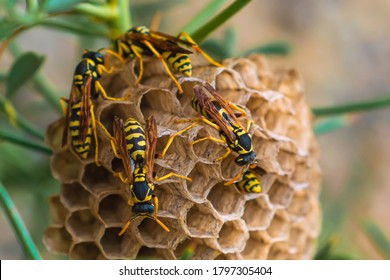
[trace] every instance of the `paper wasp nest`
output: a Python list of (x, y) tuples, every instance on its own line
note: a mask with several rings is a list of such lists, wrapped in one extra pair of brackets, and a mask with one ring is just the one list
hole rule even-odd
[(61, 147), (64, 117), (49, 125), (46, 141), (53, 151), (51, 164), (53, 176), (61, 182), (60, 194), (51, 198), (49, 203), (54, 223), (45, 232), (44, 241), (49, 251), (68, 254), (71, 259), (133, 259), (137, 258), (178, 259), (188, 247), (192, 249), (192, 259), (311, 259), (320, 225), (320, 214), (318, 198), (321, 174), (318, 164), (318, 148), (312, 132), (311, 112), (304, 99), (302, 82), (296, 70), (271, 71), (263, 57), (255, 55), (247, 58), (229, 59), (223, 62), (225, 69), (207, 65), (193, 57), (193, 78), (178, 78), (185, 91), (181, 96), (157, 59), (145, 59), (145, 70), (141, 85), (134, 87), (135, 75), (133, 69), (138, 67), (138, 62), (130, 59), (125, 66), (118, 65), (114, 72), (101, 78), (103, 86), (109, 95), (119, 97), (132, 92), (128, 100), (115, 102), (101, 99), (95, 104), (96, 117), (112, 132), (112, 121), (115, 115), (125, 119), (132, 116), (144, 124), (147, 117), (153, 114), (158, 125), (158, 137), (157, 152), (162, 151), (170, 134), (189, 124), (178, 123), (174, 120), (199, 116), (190, 105), (193, 94), (192, 88), (202, 80), (211, 83), (224, 98), (247, 109), (248, 116), (244, 118), (251, 118), (255, 122), (250, 128), (258, 167), (255, 171), (261, 183), (262, 191), (258, 194), (240, 194), (234, 185), (224, 186), (223, 182), (233, 177), (243, 169), (234, 163), (235, 154), (231, 154), (221, 162), (213, 162), (226, 151), (222, 144), (206, 141), (190, 146), (191, 141), (210, 135), (219, 138), (217, 131), (202, 123), (176, 138), (163, 159), (156, 159), (154, 169), (159, 177), (172, 171), (193, 178), (193, 183), (173, 178), (156, 184), (155, 193), (159, 200), (158, 216), (170, 230), (168, 234), (154, 220), (146, 219), (134, 221), (124, 235), (119, 237), (118, 233), (131, 215), (131, 208), (127, 203), (129, 196), (129, 187), (111, 174), (113, 170), (119, 171), (121, 163), (112, 153), (109, 141), (98, 127), (99, 157), (102, 163), (101, 167), (96, 166), (93, 157), (93, 146), (87, 160), (81, 161), (68, 146)]

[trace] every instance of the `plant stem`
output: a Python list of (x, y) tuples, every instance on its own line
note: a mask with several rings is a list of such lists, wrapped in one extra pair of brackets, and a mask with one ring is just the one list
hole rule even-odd
[(77, 34), (82, 35), (96, 36), (108, 38), (108, 33), (99, 29), (91, 29), (85, 28), (81, 26), (68, 21), (61, 20), (53, 18), (48, 18), (39, 23), (41, 25), (47, 27), (65, 30), (65, 31), (69, 31)]
[(16, 234), (23, 248), (23, 250), (27, 258), (35, 260), (39, 260), (42, 259), (37, 248), (34, 243), (22, 219), (21, 218), (19, 213), (7, 191), (0, 181), (0, 200), (1, 204), (4, 209), (5, 213), (10, 221), (14, 231)]
[(106, 21), (112, 20), (113, 18), (118, 17), (118, 13), (117, 10), (113, 9), (106, 5), (102, 6), (95, 5), (90, 3), (81, 3), (76, 5), (73, 9), (75, 12), (99, 18)]
[(226, 3), (226, 1), (224, 0), (211, 0), (209, 4), (205, 6), (202, 10), (189, 21), (178, 33), (181, 31), (191, 34), (192, 33), (202, 25), (207, 19), (211, 18), (222, 5)]
[[(13, 109), (13, 120), (17, 126), (27, 133), (36, 138), (43, 141), (44, 139), (44, 133), (42, 132), (26, 119), (19, 115), (17, 111)], [(7, 111), (6, 108), (8, 106), (13, 106), (9, 102), (7, 106), (7, 101), (1, 97), (0, 98), (0, 109), (5, 112)]]
[(197, 43), (199, 43), (204, 40), (207, 36), (209, 34), (216, 29), (226, 21), (234, 15), (251, 1), (252, 0), (237, 0), (234, 2), (219, 14), (205, 24), (196, 31), (190, 35)]
[(117, 14), (115, 18), (110, 22), (108, 22), (110, 27), (110, 38), (113, 39), (117, 37), (121, 34), (127, 31), (131, 26), (130, 1), (128, 0), (117, 0), (115, 1), (111, 1), (112, 8), (116, 10)]
[(51, 155), (51, 150), (46, 146), (36, 143), (30, 141), (19, 137), (12, 134), (6, 131), (0, 129), (0, 139), (11, 142), (12, 143), (44, 153), (48, 155)]
[(26, 4), (28, 13), (32, 15), (38, 14), (37, 13), (39, 10), (39, 4), (37, 0), (26, 0)]
[(347, 104), (336, 106), (331, 107), (315, 108), (312, 109), (313, 114), (317, 117), (330, 116), (328, 115), (343, 114), (353, 112), (357, 112), (375, 109), (381, 108), (385, 107), (390, 106), (390, 96), (380, 98), (366, 101)]
[(314, 126), (314, 134), (318, 136), (318, 135), (322, 135), (328, 133), (329, 133), (335, 130), (346, 127), (350, 125), (357, 120), (357, 116), (349, 114), (343, 114), (343, 115), (332, 117), (330, 117), (324, 120), (316, 122)]

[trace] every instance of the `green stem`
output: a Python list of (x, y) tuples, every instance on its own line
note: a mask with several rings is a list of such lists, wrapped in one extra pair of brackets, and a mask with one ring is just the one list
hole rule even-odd
[(81, 35), (97, 36), (107, 38), (109, 34), (107, 32), (103, 31), (100, 29), (92, 29), (84, 28), (84, 27), (77, 24), (75, 24), (69, 21), (66, 21), (53, 18), (48, 18), (39, 23), (41, 25), (47, 27), (68, 31)]
[(27, 258), (35, 260), (39, 260), (42, 259), (37, 248), (34, 243), (18, 211), (3, 184), (0, 181), (0, 200), (1, 204), (4, 209), (5, 213), (11, 224), (23, 248), (23, 250)]
[(366, 101), (347, 104), (332, 107), (314, 108), (312, 110), (313, 114), (317, 117), (330, 116), (328, 115), (343, 114), (353, 112), (357, 112), (376, 109), (385, 107), (390, 106), (390, 97), (386, 96), (388, 97), (384, 97), (376, 99)]
[[(36, 87), (39, 93), (58, 113), (62, 114), (62, 110), (59, 101), (59, 97), (56, 90), (54, 88), (50, 83), (45, 77), (45, 76), (40, 73), (37, 73), (32, 79), (35, 87)], [(19, 56), (23, 53), (19, 46), (15, 43), (11, 43), (9, 49), (11, 53), (14, 57), (18, 57)]]
[(332, 132), (332, 131), (349, 126), (350, 125), (356, 120), (356, 116), (349, 114), (344, 114), (342, 115), (337, 116), (333, 117), (330, 117), (324, 120), (316, 122), (314, 126), (314, 134), (318, 136), (321, 135)]
[(110, 31), (110, 38), (112, 39), (117, 37), (121, 34), (127, 31), (131, 26), (132, 25), (130, 11), (130, 1), (128, 0), (117, 0), (115, 1), (111, 1), (110, 5), (111, 4), (113, 8), (117, 11), (117, 15), (110, 23), (109, 21)]
[(252, 0), (237, 0), (234, 2), (219, 14), (205, 24), (196, 31), (190, 35), (197, 43), (199, 43), (204, 40), (207, 36), (209, 34), (216, 29), (226, 21), (234, 15), (251, 1)]
[[(43, 141), (44, 139), (44, 133), (42, 132), (31, 123), (15, 111), (14, 112), (14, 120), (17, 126), (27, 133), (36, 138)], [(5, 112), (6, 112), (6, 102), (1, 96), (0, 98), (0, 109)]]
[(75, 6), (73, 10), (78, 13), (90, 16), (96, 17), (103, 20), (107, 21), (111, 20), (116, 17), (118, 17), (118, 11), (106, 5), (102, 6), (95, 5), (90, 3), (80, 3)]
[(26, 0), (26, 4), (28, 13), (32, 15), (38, 14), (37, 13), (39, 10), (39, 4), (37, 0)]
[(215, 14), (218, 10), (226, 1), (224, 0), (211, 0), (209, 4), (204, 7), (200, 12), (191, 19), (191, 21), (186, 24), (178, 33), (181, 31), (191, 34), (205, 22)]
[(6, 131), (0, 129), (0, 139), (11, 142), (12, 143), (44, 153), (48, 155), (51, 155), (51, 150), (46, 146), (36, 143), (27, 140), (14, 135)]

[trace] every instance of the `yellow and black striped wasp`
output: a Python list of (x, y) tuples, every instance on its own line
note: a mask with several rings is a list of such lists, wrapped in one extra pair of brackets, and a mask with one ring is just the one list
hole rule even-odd
[[(73, 81), (69, 99), (62, 97), (60, 99), (62, 109), (65, 115), (65, 124), (62, 141), (62, 147), (68, 142), (68, 129), (71, 135), (71, 145), (75, 152), (83, 159), (87, 158), (90, 147), (93, 133), (95, 144), (95, 163), (100, 166), (98, 159), (98, 145), (96, 129), (96, 121), (94, 113), (92, 100), (96, 100), (100, 93), (105, 99), (115, 101), (127, 99), (127, 96), (120, 98), (109, 97), (99, 81), (100, 77), (105, 73), (109, 73), (113, 70), (107, 68), (107, 55), (100, 53), (104, 50), (109, 54), (113, 55), (119, 59), (123, 59), (113, 51), (106, 49), (102, 49), (96, 52), (84, 50), (81, 61), (78, 64), (75, 69)], [(68, 104), (66, 110), (64, 102)]]
[[(192, 76), (192, 65), (188, 55), (193, 53), (179, 45), (184, 45), (193, 49), (198, 53), (202, 54), (210, 63), (218, 67), (224, 67), (215, 61), (201, 49), (189, 35), (183, 32), (182, 32), (176, 37), (160, 32), (153, 31), (144, 26), (138, 26), (130, 29), (115, 41), (115, 48), (119, 55), (124, 58), (129, 57), (138, 57), (140, 65), (139, 75), (137, 79), (136, 84), (140, 83), (143, 73), (143, 55), (157, 57), (162, 63), (169, 76), (176, 85), (181, 94), (183, 91), (181, 85), (171, 72), (167, 64), (168, 63), (176, 70), (187, 76)], [(183, 37), (187, 40), (179, 39)]]
[(249, 169), (248, 170), (244, 172), (240, 181), (235, 182), (234, 184), (238, 190), (242, 193), (260, 193), (261, 191), (261, 185), (253, 170)]
[[(246, 128), (244, 128), (237, 116), (245, 116), (246, 112), (242, 109), (231, 103), (224, 100), (210, 84), (204, 82), (200, 85), (194, 86), (194, 93), (195, 97), (192, 100), (192, 106), (202, 117), (186, 120), (182, 120), (177, 122), (193, 122), (191, 125), (171, 135), (164, 149), (158, 156), (160, 158), (164, 156), (167, 150), (176, 136), (183, 133), (200, 122), (203, 122), (215, 128), (220, 134), (220, 139), (210, 136), (205, 137), (192, 142), (192, 145), (205, 140), (210, 140), (219, 143), (223, 143), (227, 145), (227, 152), (215, 161), (223, 160), (233, 151), (238, 154), (235, 160), (236, 164), (240, 166), (251, 166), (255, 160), (256, 154), (253, 150), (251, 136), (248, 132), (251, 124), (249, 120)], [(224, 184), (226, 185), (233, 183), (239, 179), (243, 173), (240, 173), (235, 177)], [(240, 111), (236, 114), (233, 110)]]
[(153, 175), (154, 160), (157, 141), (157, 128), (155, 120), (152, 116), (146, 120), (145, 132), (138, 120), (130, 118), (124, 123), (122, 119), (115, 118), (113, 126), (114, 135), (111, 143), (113, 147), (114, 154), (121, 159), (124, 167), (126, 179), (121, 173), (117, 174), (125, 183), (129, 183), (131, 197), (129, 203), (133, 202), (132, 211), (133, 215), (118, 234), (120, 236), (126, 231), (131, 222), (138, 218), (146, 217), (156, 221), (165, 231), (169, 232), (169, 229), (157, 218), (158, 206), (158, 200), (154, 193), (155, 183), (166, 179), (173, 176), (187, 180), (192, 181), (190, 178), (172, 172), (159, 178)]

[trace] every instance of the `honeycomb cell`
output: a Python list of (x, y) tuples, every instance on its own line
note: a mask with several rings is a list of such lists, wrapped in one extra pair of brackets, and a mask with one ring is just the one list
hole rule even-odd
[(69, 255), (70, 259), (77, 260), (95, 260), (101, 258), (101, 252), (98, 246), (93, 242), (82, 242), (74, 244), (70, 250)]
[(53, 177), (63, 183), (69, 183), (75, 181), (75, 179), (78, 179), (83, 168), (81, 163), (77, 156), (70, 152), (69, 148), (68, 148), (58, 153), (53, 154), (51, 158), (51, 165), (52, 173)]
[(267, 259), (271, 247), (271, 243), (267, 242), (264, 240), (259, 240), (255, 238), (251, 237), (247, 242), (245, 247), (241, 254), (242, 255), (244, 259), (259, 259), (263, 260)]
[(143, 120), (141, 112), (137, 114), (136, 106), (133, 104), (126, 102), (122, 103), (118, 103), (108, 102), (106, 106), (102, 110), (100, 117), (100, 121), (111, 135), (113, 135), (113, 122), (116, 116), (120, 118), (124, 121), (131, 117), (136, 119), (143, 124)]
[(139, 102), (141, 111), (145, 111), (152, 110), (156, 112), (161, 112), (161, 113), (165, 112), (171, 114), (176, 114), (179, 107), (180, 109), (180, 104), (173, 94), (167, 90), (150, 90), (145, 92), (141, 98)]
[(44, 233), (43, 238), (43, 242), (45, 245), (51, 252), (59, 254), (64, 254), (68, 253), (72, 243), (72, 238), (69, 234), (64, 227), (49, 227)]
[(98, 208), (98, 212), (99, 216), (102, 220), (106, 226), (114, 227), (115, 226), (121, 226), (130, 218), (131, 214), (131, 208), (128, 204), (124, 197), (118, 194), (114, 193), (115, 194), (109, 194), (105, 196), (100, 200)]
[(117, 191), (121, 189), (123, 185), (121, 181), (113, 176), (113, 174), (103, 167), (99, 167), (94, 163), (87, 165), (84, 169), (84, 173), (82, 177), (82, 183), (88, 190), (94, 194), (98, 195), (103, 192), (112, 191)]
[(45, 140), (45, 142), (53, 151), (58, 152), (63, 149), (62, 144), (62, 138), (64, 127), (65, 122), (65, 118), (60, 118), (60, 119), (56, 121), (49, 125), (46, 131)]
[(82, 185), (78, 183), (73, 183), (69, 184), (62, 184), (60, 189), (61, 197), (61, 201), (66, 208), (70, 209), (74, 209), (87, 208), (90, 204), (91, 199), (91, 195), (88, 191), (84, 189)]
[(277, 242), (272, 244), (268, 255), (268, 259), (273, 260), (283, 260), (290, 259), (290, 254), (288, 245), (284, 242)]
[(199, 202), (204, 202), (209, 192), (214, 185), (219, 181), (217, 177), (217, 166), (215, 165), (205, 164), (198, 161), (188, 177), (192, 179), (192, 183), (187, 183), (189, 193), (192, 197), (192, 200)]
[(225, 254), (232, 253), (241, 252), (244, 248), (246, 243), (249, 238), (249, 234), (246, 228), (244, 221), (240, 219), (241, 220), (236, 220), (225, 222), (219, 233), (219, 237), (216, 239), (217, 247), (221, 252)]
[(285, 240), (288, 238), (289, 230), (290, 227), (288, 222), (284, 219), (281, 216), (281, 211), (280, 211), (278, 212), (277, 212), (269, 227), (268, 229), (267, 227), (267, 233), (269, 234), (273, 241), (276, 241)]
[(310, 211), (310, 197), (309, 197), (307, 192), (305, 191), (294, 192), (290, 206), (288, 207), (288, 211), (290, 215), (295, 217), (295, 219), (303, 219)]
[(274, 217), (275, 213), (274, 207), (271, 205), (267, 196), (261, 196), (256, 199), (248, 201), (245, 205), (245, 209), (242, 218), (245, 220), (248, 230), (263, 230), (268, 228)]
[(292, 226), (290, 230), (289, 237), (290, 237), (289, 241), (290, 245), (291, 248), (295, 248), (295, 250), (299, 252), (303, 252), (307, 242), (307, 236), (305, 230), (301, 228), (298, 226)]
[(92, 213), (89, 209), (84, 209), (86, 210), (81, 210), (71, 213), (66, 223), (68, 230), (75, 239), (82, 241), (93, 241), (97, 235), (101, 233), (103, 227), (96, 217)]
[(64, 225), (65, 220), (69, 212), (68, 210), (62, 203), (59, 195), (53, 195), (55, 196), (50, 196), (48, 200), (49, 210), (52, 220), (54, 225)]
[(162, 248), (169, 249), (174, 249), (180, 243), (188, 237), (180, 230), (180, 225), (178, 221), (174, 219), (159, 218), (170, 230), (170, 232), (167, 232), (156, 223), (156, 221), (146, 218), (142, 220), (142, 221), (138, 227), (139, 232), (136, 238), (140, 240), (142, 244), (148, 247)]
[(222, 216), (224, 220), (229, 220), (236, 219), (242, 216), (244, 208), (245, 201), (244, 196), (239, 193), (234, 185), (224, 186), (221, 182), (212, 188), (207, 198), (211, 203), (216, 211)]
[(277, 180), (272, 186), (268, 193), (271, 202), (274, 206), (283, 208), (288, 207), (291, 203), (292, 198), (293, 194), (293, 189), (288, 186), (287, 184), (283, 183), (279, 180)]
[[(194, 144), (192, 147), (195, 155), (199, 158), (199, 160), (205, 163), (211, 164), (216, 162), (216, 160), (224, 155), (226, 151), (226, 143), (217, 143), (213, 141), (209, 140), (204, 140)], [(217, 139), (221, 139), (219, 133), (213, 128), (205, 124), (200, 124), (203, 128), (199, 132), (193, 139), (193, 141), (197, 141), (201, 139), (205, 139), (207, 137), (212, 137)]]
[(217, 237), (220, 230), (223, 224), (223, 222), (213, 208), (210, 202), (208, 202), (201, 204), (195, 204), (191, 207), (187, 213), (186, 221), (187, 221), (188, 234), (192, 237), (199, 238), (213, 237)]
[(136, 257), (141, 246), (133, 236), (127, 231), (121, 236), (117, 236), (121, 229), (120, 227), (113, 227), (111, 228), (107, 228), (104, 233), (100, 241), (101, 246), (104, 253), (107, 258), (112, 259), (133, 259)]
[(235, 62), (235, 64), (231, 67), (237, 72), (238, 72), (244, 83), (247, 87), (258, 90), (261, 90), (265, 88), (261, 81), (259, 79), (257, 73), (257, 68), (255, 64), (251, 61), (246, 59), (240, 59), (239, 61)]

